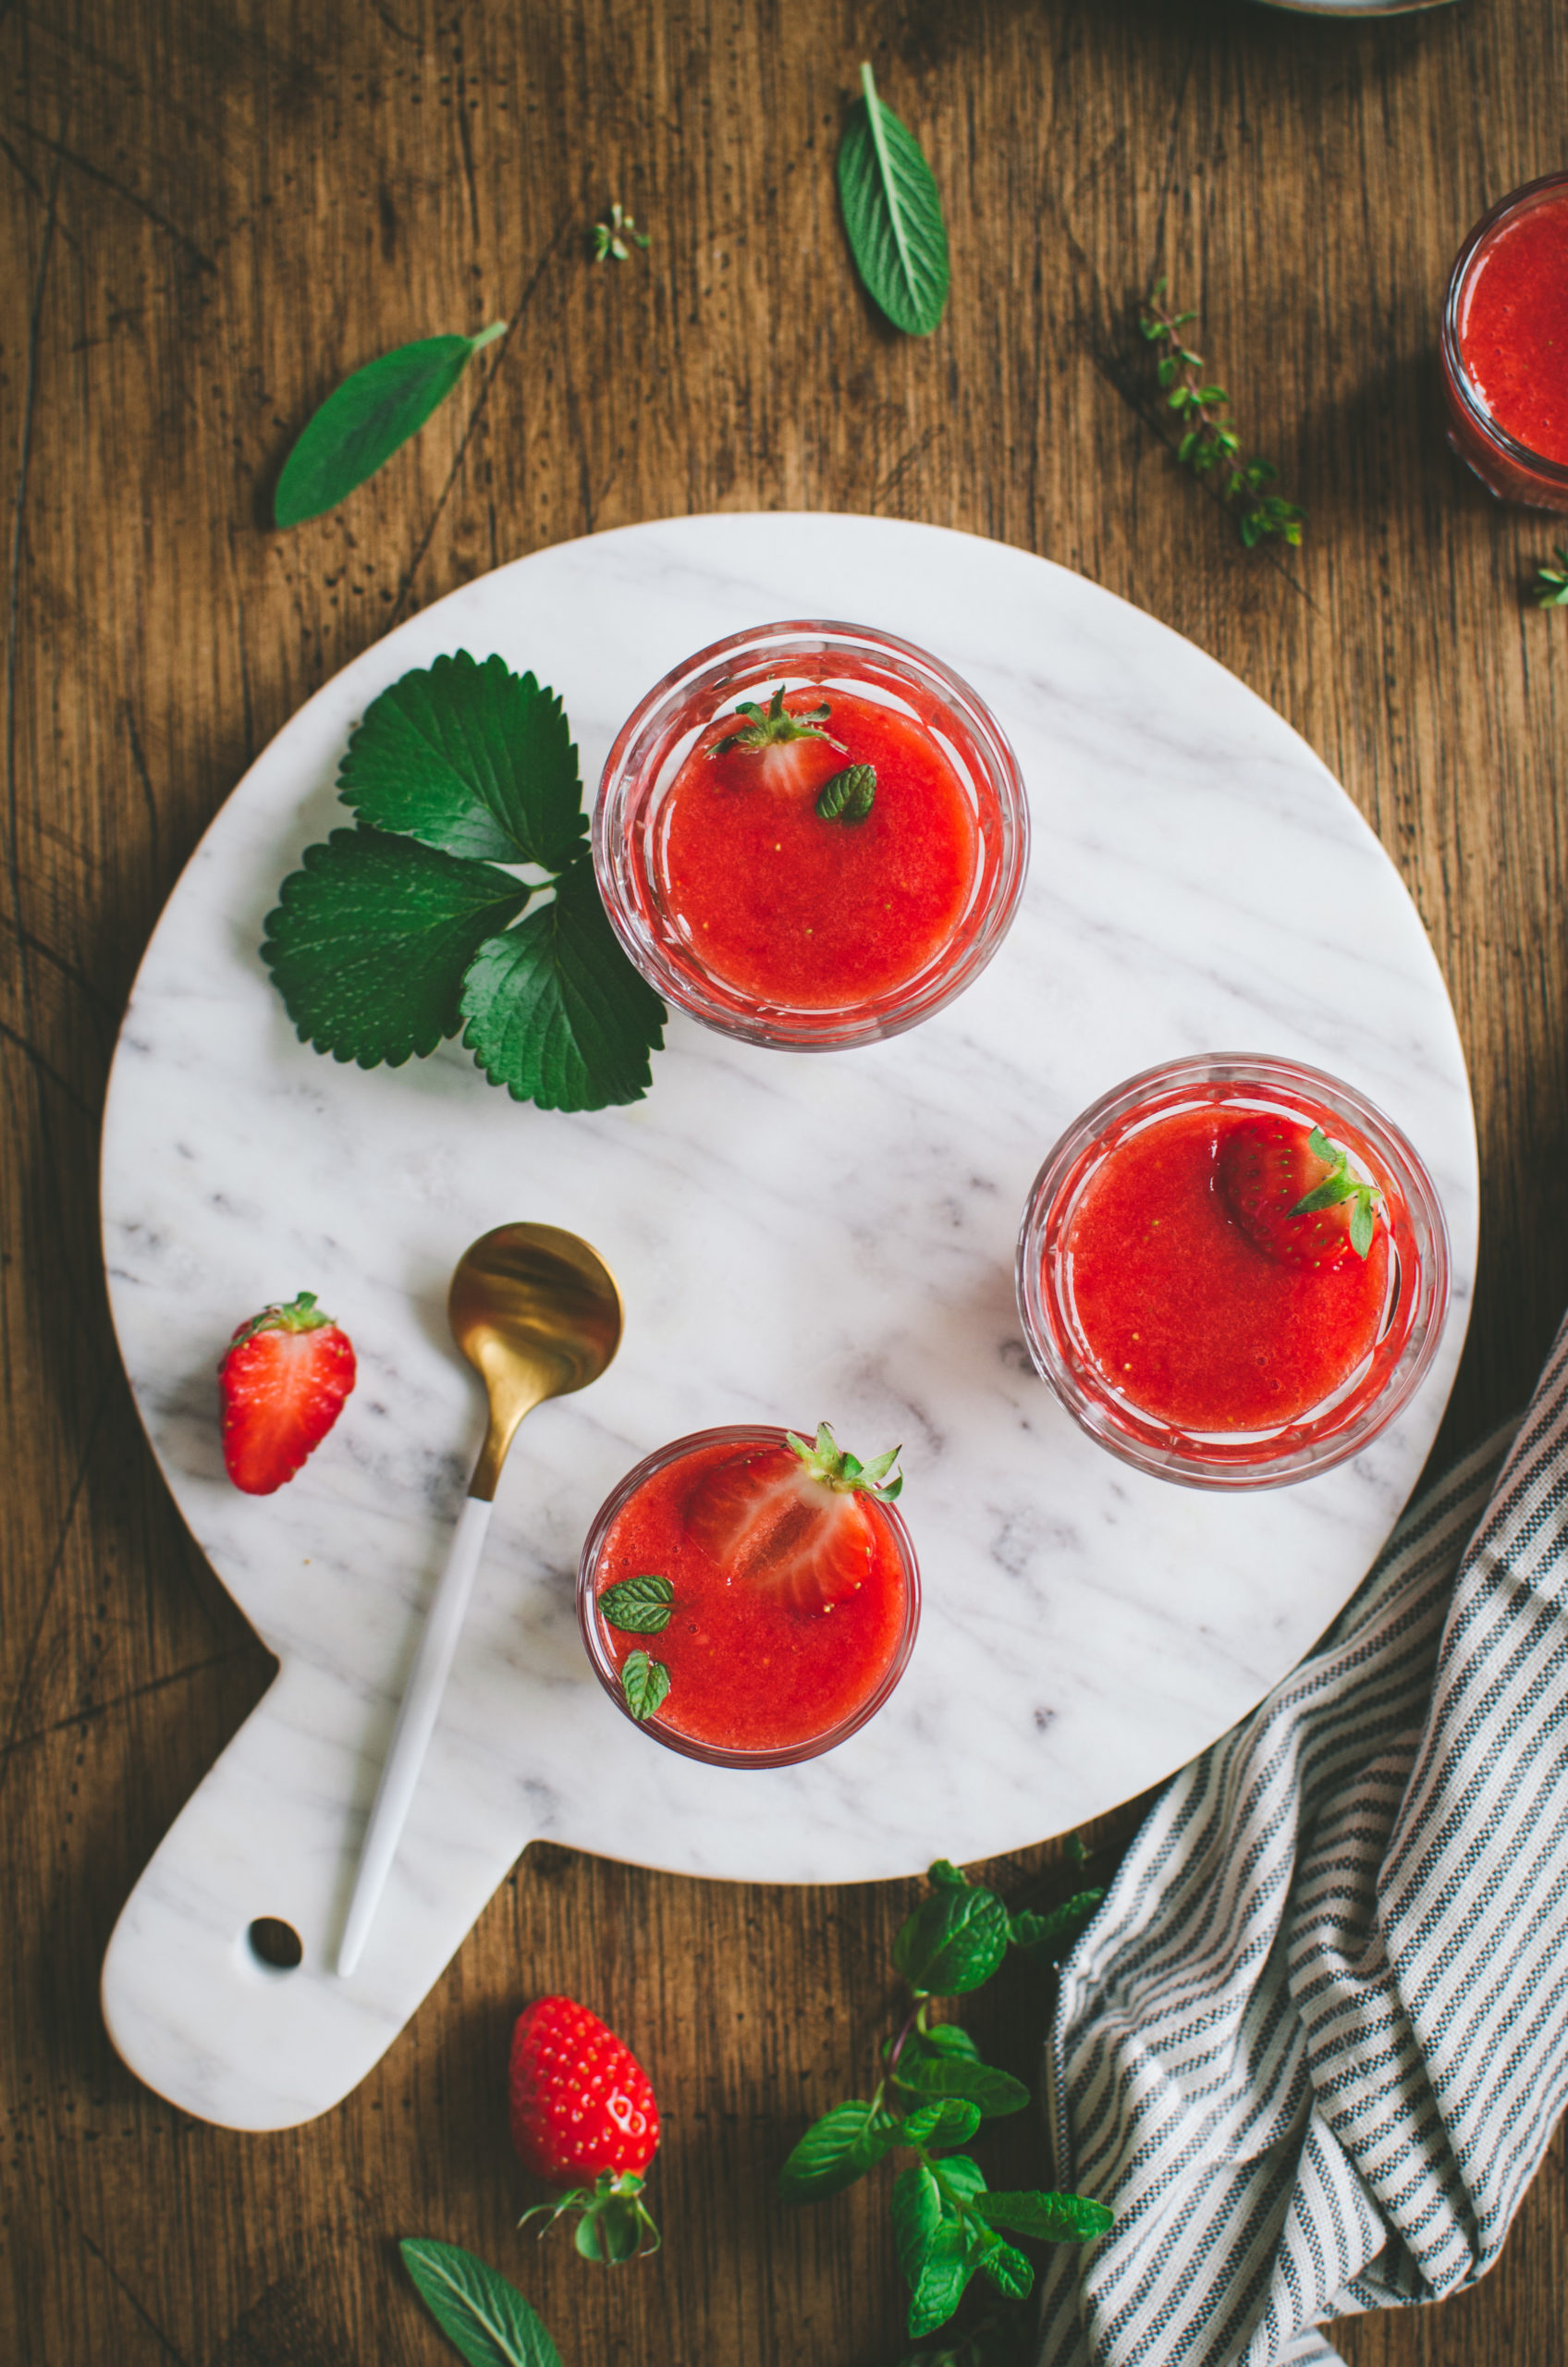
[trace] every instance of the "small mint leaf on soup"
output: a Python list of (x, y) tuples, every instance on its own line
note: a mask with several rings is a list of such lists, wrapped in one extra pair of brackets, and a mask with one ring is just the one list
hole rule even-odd
[(505, 1085), (517, 1100), (533, 1099), (541, 1108), (580, 1110), (623, 1104), (641, 1098), (652, 1080), (648, 1054), (662, 1044), (666, 1008), (630, 963), (609, 926), (588, 861), (582, 857), (560, 877), (553, 901), (505, 934), (493, 937), (478, 949), (462, 986), (463, 1040), (494, 1085)]
[(668, 1669), (638, 1648), (628, 1655), (620, 1669), (621, 1688), (631, 1714), (639, 1723), (654, 1716), (670, 1692), (671, 1683)]
[(815, 812), (820, 818), (851, 826), (863, 822), (870, 813), (876, 795), (876, 771), (872, 764), (857, 763), (844, 767), (825, 784), (815, 800)]
[(623, 1632), (658, 1634), (668, 1625), (674, 1592), (672, 1583), (663, 1576), (643, 1575), (611, 1585), (597, 1598), (597, 1607), (608, 1625)]
[(506, 323), (496, 323), (473, 337), (454, 335), (417, 340), (377, 357), (339, 384), (310, 418), (286, 460), (274, 497), (274, 521), (281, 528), (292, 527), (333, 509), (383, 465), (423, 424), (457, 385), (473, 353), (505, 332)]
[(461, 861), (406, 840), (364, 828), (336, 830), (325, 842), (305, 849), (301, 868), (283, 880), (278, 906), (267, 916), (262, 953), (301, 1039), (342, 1061), (398, 1066), (413, 1055), (427, 1055), (460, 1027), (463, 977), (480, 945), (516, 917), (533, 892), (526, 885), (485, 864)]
[(586, 834), (577, 754), (560, 699), (530, 672), (519, 677), (496, 655), (480, 663), (462, 650), (407, 674), (374, 700), (349, 741), (338, 775), (338, 792), (364, 822), (466, 858), (535, 864), (553, 873), (561, 871), (580, 851)]

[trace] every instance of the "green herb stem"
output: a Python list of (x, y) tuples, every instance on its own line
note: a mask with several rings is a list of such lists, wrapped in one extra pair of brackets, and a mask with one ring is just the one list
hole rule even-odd
[(1224, 388), (1206, 379), (1203, 357), (1186, 344), (1184, 330), (1196, 313), (1170, 313), (1163, 304), (1167, 281), (1159, 279), (1142, 308), (1140, 325), (1145, 339), (1160, 350), (1156, 373), (1169, 409), (1175, 413), (1182, 431), (1176, 448), (1178, 460), (1208, 485), (1234, 519), (1243, 543), (1249, 548), (1274, 535), (1294, 547), (1302, 542), (1305, 510), (1269, 490), (1279, 472), (1268, 460), (1246, 458), (1231, 418), (1231, 399)]

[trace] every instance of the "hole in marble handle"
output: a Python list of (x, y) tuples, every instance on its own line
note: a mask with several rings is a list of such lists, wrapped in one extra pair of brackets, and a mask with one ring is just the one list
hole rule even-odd
[(271, 1971), (288, 1971), (298, 1968), (303, 1957), (303, 1944), (299, 1934), (288, 1922), (274, 1917), (261, 1917), (252, 1921), (248, 1928), (247, 1938), (252, 1955), (263, 1967)]

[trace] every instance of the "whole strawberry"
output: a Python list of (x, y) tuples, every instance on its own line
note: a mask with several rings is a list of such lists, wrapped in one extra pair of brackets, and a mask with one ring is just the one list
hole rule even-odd
[(225, 1464), (233, 1484), (250, 1494), (270, 1494), (290, 1479), (335, 1423), (356, 1378), (355, 1354), (346, 1334), (316, 1306), (314, 1294), (301, 1293), (289, 1304), (270, 1306), (238, 1328), (219, 1367)]
[(569, 1997), (546, 1996), (530, 2005), (515, 2023), (509, 2060), (509, 2123), (514, 2146), (525, 2168), (548, 2184), (570, 2189), (555, 2201), (525, 2214), (524, 2220), (544, 2212), (549, 2225), (566, 2214), (580, 2213), (573, 2238), (579, 2252), (591, 2259), (619, 2262), (658, 2249), (659, 2235), (642, 2201), (643, 2176), (659, 2142), (659, 2117), (651, 2084), (634, 2055), (597, 2016)]

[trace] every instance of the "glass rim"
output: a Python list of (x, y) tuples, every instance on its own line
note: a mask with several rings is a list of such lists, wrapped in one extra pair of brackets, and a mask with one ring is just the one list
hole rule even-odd
[(1551, 190), (1568, 191), (1568, 167), (1562, 167), (1520, 186), (1495, 202), (1475, 224), (1458, 252), (1449, 276), (1441, 313), (1439, 345), (1445, 373), (1463, 405), (1466, 420), (1503, 460), (1568, 495), (1568, 463), (1541, 455), (1501, 425), (1485, 405), (1463, 359), (1459, 329), (1459, 313), (1470, 272), (1486, 242), (1515, 214), (1524, 212)]
[(718, 1443), (786, 1445), (788, 1433), (783, 1427), (754, 1422), (714, 1427), (686, 1434), (652, 1451), (624, 1475), (606, 1497), (588, 1530), (579, 1559), (575, 1592), (579, 1629), (591, 1668), (621, 1715), (648, 1737), (680, 1755), (706, 1764), (746, 1770), (788, 1767), (819, 1756), (848, 1739), (883, 1708), (902, 1677), (914, 1647), (920, 1623), (922, 1597), (919, 1565), (908, 1527), (894, 1504), (877, 1503), (874, 1509), (886, 1519), (898, 1552), (904, 1581), (904, 1621), (888, 1666), (864, 1699), (829, 1729), (807, 1741), (758, 1751), (731, 1750), (659, 1726), (656, 1719), (637, 1721), (627, 1705), (618, 1672), (601, 1638), (594, 1581), (602, 1547), (612, 1522), (647, 1479), (688, 1453)]
[[(1451, 1259), (1445, 1216), (1430, 1173), (1403, 1131), (1358, 1088), (1327, 1072), (1282, 1056), (1222, 1052), (1163, 1062), (1130, 1077), (1085, 1109), (1062, 1134), (1042, 1165), (1026, 1198), (1014, 1259), (1017, 1303), (1032, 1362), (1060, 1404), (1096, 1442), (1148, 1475), (1197, 1488), (1236, 1490), (1281, 1487), (1321, 1475), (1363, 1451), (1404, 1408), (1428, 1373), (1443, 1334), (1450, 1302)], [(1318, 1102), (1343, 1116), (1352, 1145), (1396, 1192), (1412, 1236), (1403, 1249), (1390, 1222), (1403, 1273), (1386, 1330), (1369, 1354), (1375, 1358), (1407, 1309), (1391, 1365), (1374, 1395), (1355, 1402), (1372, 1367), (1341, 1398), (1352, 1410), (1336, 1428), (1331, 1420), (1339, 1399), (1331, 1392), (1315, 1427), (1311, 1413), (1274, 1430), (1234, 1433), (1231, 1444), (1124, 1408), (1105, 1391), (1084, 1382), (1051, 1333), (1046, 1270), (1048, 1232), (1074, 1171), (1116, 1122), (1168, 1094), (1175, 1108), (1207, 1085), (1230, 1089), (1214, 1098), (1231, 1101), (1251, 1094), (1263, 1103)], [(1402, 1277), (1407, 1257), (1415, 1267), (1413, 1294)], [(1087, 1177), (1087, 1171), (1073, 1184), (1073, 1204)]]
[[(693, 1019), (720, 1034), (769, 1048), (809, 1052), (852, 1049), (901, 1034), (939, 1012), (974, 982), (998, 950), (1016, 914), (1027, 877), (1031, 838), (1030, 803), (1021, 767), (1005, 730), (980, 693), (941, 657), (881, 628), (828, 619), (791, 618), (745, 628), (705, 645), (666, 673), (639, 701), (617, 733), (603, 769), (593, 816), (593, 857), (598, 889), (613, 931), (633, 965), (656, 992)], [(788, 666), (790, 656), (830, 661), (840, 652), (847, 662), (858, 655), (879, 662), (890, 679), (936, 696), (962, 728), (962, 755), (980, 777), (972, 786), (993, 801), (998, 828), (994, 880), (978, 906), (966, 913), (952, 938), (925, 967), (898, 987), (838, 1011), (762, 1002), (686, 966), (647, 918), (633, 887), (647, 868), (633, 852), (626, 810), (663, 730), (710, 684), (716, 693), (748, 687)], [(975, 884), (983, 885), (990, 857), (983, 824)], [(742, 680), (744, 668), (755, 657), (755, 674)]]

